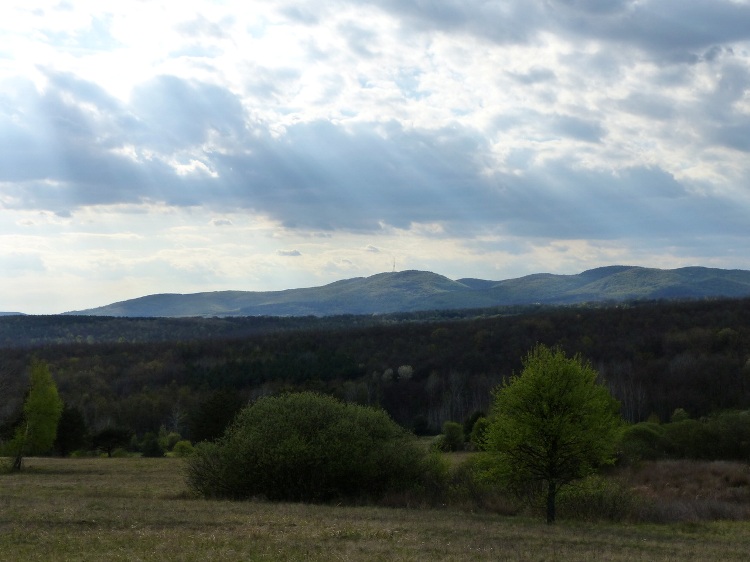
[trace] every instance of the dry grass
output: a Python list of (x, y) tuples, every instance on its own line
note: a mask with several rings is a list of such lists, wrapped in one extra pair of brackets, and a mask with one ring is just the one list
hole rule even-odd
[(183, 483), (181, 459), (27, 459), (27, 470), (21, 474), (0, 476), (0, 560), (328, 560), (650, 560), (745, 560), (750, 546), (750, 523), (726, 522), (667, 525), (623, 525), (562, 522), (549, 528), (541, 520), (443, 510), (423, 510), (213, 501), (190, 498)]
[(725, 461), (711, 461), (673, 460), (670, 461), (646, 462), (621, 472), (619, 477), (640, 496), (649, 500), (650, 506), (644, 516), (651, 520), (668, 522), (679, 521), (732, 520), (750, 520), (750, 466), (744, 463)]

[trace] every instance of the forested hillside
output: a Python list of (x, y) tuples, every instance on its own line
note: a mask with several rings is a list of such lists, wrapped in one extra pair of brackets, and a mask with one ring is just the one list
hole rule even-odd
[[(3, 420), (12, 416), (21, 403), (26, 382), (24, 374), (33, 357), (49, 362), (65, 404), (79, 409), (91, 431), (109, 427), (125, 427), (141, 435), (162, 426), (195, 440), (217, 431), (211, 427), (249, 399), (289, 389), (314, 389), (355, 402), (382, 406), (399, 422), (418, 431), (437, 431), (445, 420), (462, 421), (476, 411), (487, 411), (491, 388), (520, 367), (521, 359), (535, 343), (561, 345), (568, 354), (579, 353), (590, 359), (622, 404), (623, 415), (630, 421), (642, 421), (652, 414), (666, 420), (676, 408), (683, 408), (694, 418), (722, 408), (750, 408), (750, 300), (711, 301), (646, 303), (598, 308), (578, 307), (547, 307), (512, 315), (418, 321), (412, 318), (371, 325), (361, 317), (341, 317), (336, 323), (316, 325), (317, 319), (302, 319), (298, 328), (247, 334), (241, 337), (198, 339), (142, 343), (65, 343), (0, 349), (0, 386), (6, 399), (0, 406)], [(197, 323), (197, 318), (177, 322)]]
[(150, 295), (72, 314), (103, 316), (138, 317), (322, 316), (353, 314), (382, 314), (419, 311), (460, 309), (533, 304), (562, 304), (643, 300), (729, 297), (734, 298), (750, 297), (750, 271), (695, 267), (667, 270), (630, 266), (611, 266), (589, 270), (576, 275), (537, 274), (501, 281), (470, 279), (451, 280), (441, 275), (424, 271), (408, 271), (381, 273), (368, 277), (342, 280), (320, 287), (264, 292), (236, 291)]

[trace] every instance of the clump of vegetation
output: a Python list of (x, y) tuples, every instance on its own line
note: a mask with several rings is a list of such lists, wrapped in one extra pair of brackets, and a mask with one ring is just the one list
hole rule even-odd
[(384, 411), (342, 402), (328, 396), (307, 392), (261, 398), (244, 409), (222, 437), (218, 441), (199, 443), (193, 455), (188, 458), (187, 481), (190, 488), (203, 496), (239, 499), (262, 497), (272, 500), (323, 502), (335, 500), (371, 500), (395, 493), (439, 488), (441, 464), (430, 460), (430, 453), (409, 433), (392, 421)]
[(149, 457), (158, 458), (164, 456), (165, 451), (159, 440), (157, 435), (152, 432), (150, 432), (145, 435), (141, 444), (141, 452), (144, 457)]
[(750, 458), (750, 411), (724, 411), (699, 419), (691, 419), (684, 410), (678, 408), (669, 423), (659, 424), (651, 422), (643, 422), (628, 426), (624, 432), (620, 447), (623, 461), (627, 464), (660, 459), (743, 460)]
[(173, 456), (180, 457), (188, 457), (194, 453), (194, 448), (192, 444), (189, 440), (180, 440), (173, 446), (172, 451)]
[(629, 464), (645, 460), (654, 460), (663, 457), (665, 442), (663, 426), (657, 423), (651, 422), (642, 422), (640, 423), (627, 426), (623, 431), (620, 444), (620, 453), (622, 464)]
[(485, 450), (486, 446), (486, 434), (488, 427), (489, 429), (490, 421), (488, 417), (479, 417), (473, 425), (470, 437), (470, 442), (473, 448), (479, 451)]
[(562, 517), (570, 519), (621, 521), (637, 519), (647, 502), (628, 486), (616, 478), (610, 478), (599, 475), (593, 475), (573, 485), (565, 487), (560, 493), (559, 502), (559, 511)]
[(463, 425), (456, 422), (447, 421), (443, 424), (442, 433), (434, 440), (434, 447), (438, 450), (448, 452), (460, 451), (464, 449), (464, 443), (465, 441)]

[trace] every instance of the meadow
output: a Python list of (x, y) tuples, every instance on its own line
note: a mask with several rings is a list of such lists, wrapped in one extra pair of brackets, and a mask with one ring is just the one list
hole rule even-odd
[[(191, 497), (183, 478), (184, 460), (176, 458), (130, 458), (28, 458), (20, 474), (0, 474), (0, 560), (287, 560), (618, 560), (629, 561), (746, 560), (750, 545), (750, 520), (714, 521), (697, 517), (678, 517), (671, 523), (620, 523), (562, 520), (550, 527), (534, 514), (510, 516), (453, 507), (412, 509), (364, 506), (309, 505), (284, 503), (212, 501)], [(683, 465), (682, 477), (676, 465), (659, 470), (632, 471), (624, 478), (647, 494), (670, 493), (666, 501), (681, 505), (698, 493), (687, 485), (703, 473), (705, 488), (735, 489), (734, 496), (705, 498), (713, 503), (745, 504), (748, 487), (747, 466), (714, 464), (710, 465)]]

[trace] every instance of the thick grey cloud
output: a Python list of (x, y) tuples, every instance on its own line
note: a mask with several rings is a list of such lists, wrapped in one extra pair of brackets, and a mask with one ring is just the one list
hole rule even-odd
[(498, 43), (523, 43), (531, 39), (541, 26), (544, 8), (541, 2), (512, 0), (500, 2), (482, 2), (474, 3), (457, 0), (440, 0), (428, 2), (417, 0), (379, 0), (376, 4), (409, 25), (419, 30), (436, 30), (448, 32), (463, 32), (486, 37)]
[(645, 94), (638, 92), (634, 92), (622, 100), (617, 103), (618, 108), (631, 113), (653, 119), (663, 121), (668, 120), (675, 116), (676, 109), (674, 105), (674, 101), (663, 95), (657, 93)]
[(0, 120), (0, 181), (18, 183), (9, 190), (27, 206), (59, 210), (62, 201), (75, 207), (80, 205), (120, 202), (124, 199), (137, 200), (138, 195), (128, 197), (128, 190), (134, 186), (149, 183), (143, 169), (128, 159), (112, 154), (110, 150), (120, 145), (134, 126), (132, 117), (100, 89), (93, 85), (67, 76), (50, 75), (50, 88), (40, 94), (29, 82), (17, 81), (8, 90)]
[[(573, 161), (549, 160), (514, 174), (488, 171), (491, 152), (488, 140), (480, 132), (456, 125), (428, 130), (408, 129), (395, 122), (340, 125), (321, 120), (290, 125), (279, 135), (255, 122), (250, 130), (248, 115), (237, 98), (225, 89), (164, 76), (139, 87), (128, 106), (114, 100), (94, 85), (63, 75), (50, 75), (52, 86), (43, 95), (24, 83), (17, 85), (16, 97), (4, 99), (0, 143), (0, 182), (7, 182), (0, 192), (21, 208), (46, 209), (59, 212), (89, 205), (159, 201), (178, 206), (201, 206), (222, 210), (248, 209), (268, 215), (290, 228), (321, 230), (377, 231), (385, 224), (407, 229), (412, 223), (444, 223), (447, 232), (468, 233), (494, 227), (513, 235), (611, 239), (624, 236), (681, 236), (686, 230), (696, 237), (718, 231), (739, 236), (750, 234), (743, 205), (714, 195), (694, 196), (687, 187), (659, 167), (628, 167), (612, 173), (582, 168)], [(606, 131), (597, 121), (562, 115), (548, 118), (549, 131), (591, 143), (600, 142)], [(746, 122), (715, 129), (722, 142), (747, 151)], [(720, 86), (717, 95), (736, 100), (740, 83)], [(172, 158), (185, 165), (197, 160), (203, 167), (182, 171), (169, 163)], [(134, 145), (135, 156), (120, 149)]]
[(139, 140), (149, 144), (156, 143), (154, 147), (176, 149), (191, 147), (205, 143), (211, 138), (213, 142), (238, 142), (244, 134), (244, 111), (238, 98), (224, 88), (200, 83), (193, 83), (170, 76), (162, 76), (138, 87), (132, 97), (132, 109), (138, 117), (138, 127), (135, 133), (142, 136)]
[(606, 133), (600, 124), (594, 121), (577, 117), (565, 115), (555, 116), (552, 125), (552, 130), (568, 137), (587, 142), (599, 142)]
[(431, 133), (407, 131), (392, 123), (385, 133), (376, 131), (373, 125), (362, 125), (349, 130), (322, 121), (289, 127), (282, 139), (267, 139), (253, 148), (251, 155), (221, 159), (220, 169), (226, 172), (237, 198), (246, 205), (260, 204), (288, 226), (300, 228), (369, 230), (376, 229), (383, 223), (405, 228), (414, 222), (466, 219), (480, 221), (491, 220), (491, 213), (484, 204), (489, 186), (487, 180), (481, 178), (475, 156), (484, 150), (482, 138), (468, 131), (448, 129)]
[(634, 46), (661, 60), (672, 62), (695, 62), (713, 57), (720, 45), (750, 39), (750, 5), (730, 0), (516, 0), (474, 3), (455, 0), (436, 0), (432, 2), (421, 2), (417, 0), (381, 0), (376, 4), (420, 30), (458, 31), (486, 38), (497, 43), (526, 43), (545, 31), (566, 36)]
[(503, 195), (503, 210), (499, 215), (507, 232), (515, 235), (561, 239), (643, 239), (647, 242), (666, 239), (692, 241), (720, 232), (724, 235), (742, 237), (750, 235), (750, 227), (745, 218), (748, 211), (747, 206), (728, 199), (693, 195), (671, 175), (658, 168), (635, 167), (622, 170), (616, 174), (576, 169), (563, 162), (552, 162), (545, 166), (537, 168), (521, 177), (511, 176), (506, 178), (507, 187)]
[(697, 59), (706, 52), (710, 53), (719, 45), (750, 38), (750, 6), (729, 0), (692, 0), (688, 2), (677, 0), (649, 0), (636, 2), (637, 1), (607, 2), (612, 9), (603, 11), (595, 7), (596, 2), (572, 2), (568, 1), (548, 2), (561, 29), (583, 37), (589, 37), (608, 42), (620, 42), (633, 45), (653, 54), (679, 61), (689, 62)]
[(555, 73), (550, 69), (538, 67), (532, 67), (527, 71), (522, 73), (512, 72), (505, 73), (519, 83), (525, 85), (532, 85), (540, 83), (553, 82), (556, 78)]

